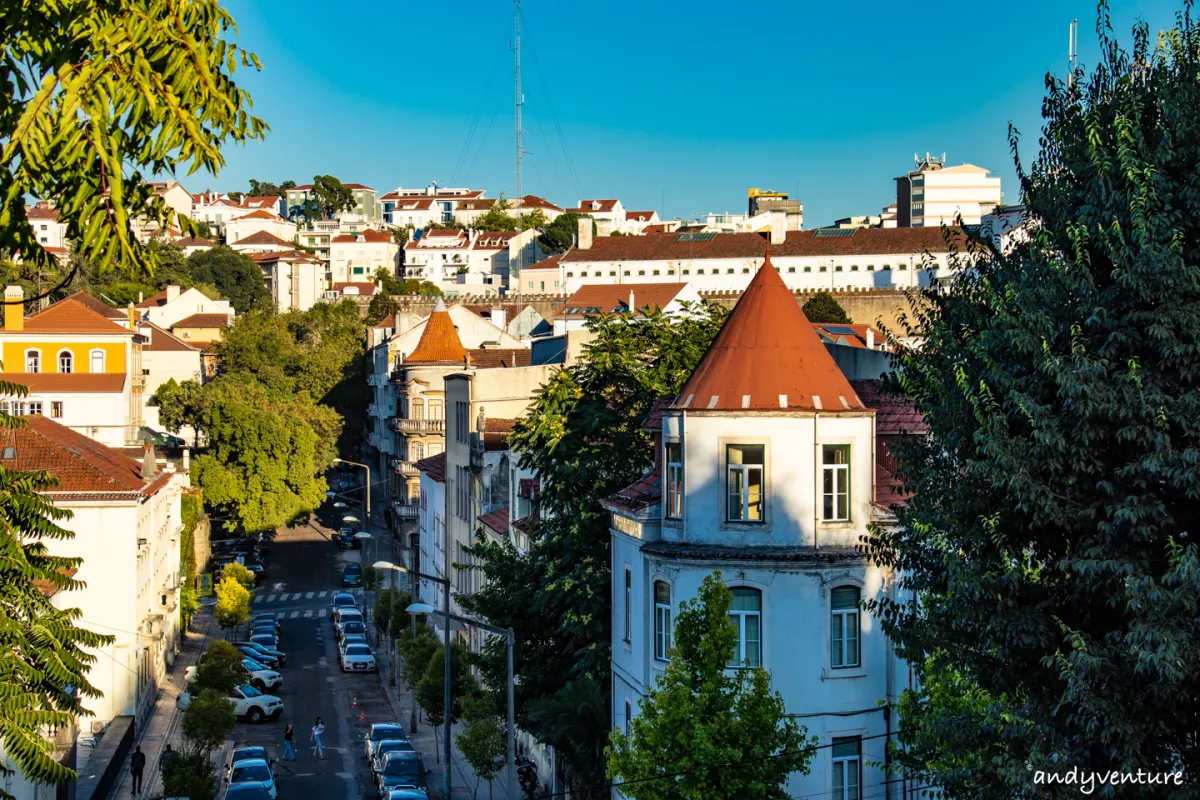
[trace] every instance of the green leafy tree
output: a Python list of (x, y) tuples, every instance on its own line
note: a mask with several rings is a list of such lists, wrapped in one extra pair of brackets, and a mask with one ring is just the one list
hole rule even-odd
[(237, 203), (241, 203), (244, 197), (245, 197), (245, 193), (235, 191), (227, 193), (232, 202)]
[[(424, 672), (416, 686), (416, 700), (425, 712), (427, 720), (434, 725), (442, 725), (443, 719), (445, 675), (444, 670), (444, 644), (438, 643), (429, 659)], [(464, 700), (480, 691), (476, 681), (471, 673), (467, 652), (457, 641), (452, 641), (450, 649), (451, 655), (451, 703), (450, 714), (452, 724), (461, 718)]]
[(0, 216), (0, 251), (20, 251), (23, 260), (49, 269), (55, 260), (40, 244), (20, 197), (53, 198), (74, 249), (88, 262), (119, 267), (128, 273), (151, 274), (157, 265), (154, 251), (140, 243), (130, 222), (139, 218), (160, 229), (176, 227), (192, 231), (191, 220), (174, 214), (147, 177), (204, 170), (214, 174), (225, 164), (220, 150), (225, 143), (262, 138), (267, 125), (250, 114), (250, 97), (232, 81), (237, 67), (258, 66), (258, 60), (228, 37), (234, 21), (216, 0), (141, 0), (121, 7), (95, 2), (58, 3), (38, 1), (4, 9), (5, 59), (0, 139), (4, 144), (0, 191), (6, 199), (4, 216)]
[(170, 432), (177, 433), (185, 427), (191, 427), (194, 432), (195, 445), (199, 446), (199, 430), (205, 415), (203, 405), (205, 396), (201, 385), (194, 381), (185, 381), (181, 384), (171, 378), (166, 382), (160, 385), (151, 398), (150, 405), (159, 408), (159, 421)]
[(406, 226), (393, 228), (392, 231), (393, 241), (402, 248), (408, 243), (415, 229), (411, 224)]
[(397, 313), (400, 307), (398, 302), (389, 294), (380, 293), (373, 296), (368, 306), (365, 322), (369, 328), (379, 324), (382, 320)]
[(413, 687), (417, 687), (425, 673), (426, 669), (439, 645), (437, 639), (429, 628), (424, 625), (418, 625), (414, 635), (410, 637), (405, 637), (397, 641), (397, 650), (403, 661), (402, 665), (401, 674), (406, 685)]
[(802, 307), (803, 312), (810, 322), (833, 324), (848, 324), (852, 321), (834, 297), (828, 291), (819, 291), (804, 303)]
[(236, 722), (234, 708), (226, 693), (207, 687), (193, 695), (183, 716), (182, 726), (185, 736), (199, 747), (209, 751), (218, 746), (233, 732)]
[[(654, 446), (642, 423), (656, 402), (678, 392), (719, 330), (726, 312), (717, 306), (701, 306), (673, 319), (654, 312), (634, 323), (629, 315), (598, 315), (588, 322), (595, 336), (580, 361), (552, 375), (509, 440), (523, 467), (538, 472), (542, 487), (541, 504), (547, 515), (528, 553), (520, 553), (509, 543), (480, 543), (473, 549), (488, 580), (483, 588), (460, 602), (498, 627), (515, 630), (514, 665), (521, 727), (563, 752), (578, 751), (587, 763), (571, 764), (573, 789), (594, 786), (604, 780), (601, 753), (607, 737), (607, 724), (591, 730), (590, 740), (576, 745), (553, 740), (550, 728), (539, 728), (528, 712), (530, 701), (569, 697), (571, 683), (587, 678), (600, 687), (609, 686), (610, 598), (609, 514), (600, 502), (639, 479), (652, 462)], [(504, 650), (493, 643), (485, 649), (489, 676), (502, 675)], [(601, 688), (600, 706), (607, 702)]]
[(409, 627), (412, 623), (411, 615), (406, 612), (407, 607), (412, 603), (412, 597), (408, 592), (397, 589), (393, 593), (393, 605), (390, 617), (390, 624), (389, 628), (390, 634), (393, 639), (408, 635), (410, 631)]
[(194, 252), (188, 259), (192, 279), (197, 283), (214, 285), (240, 315), (247, 312), (258, 303), (269, 299), (261, 268), (250, 258), (224, 245), (209, 250)]
[(500, 198), (482, 215), (469, 225), (476, 231), (512, 231), (517, 229), (517, 220), (507, 213), (512, 205), (504, 199), (503, 193)]
[[(552, 253), (562, 253), (574, 246), (576, 236), (578, 232), (578, 219), (585, 217), (590, 218), (590, 216), (573, 212), (567, 212), (560, 215), (544, 229), (544, 234), (538, 239), (544, 249)], [(593, 219), (593, 235), (596, 235), (596, 226)]]
[[(871, 556), (902, 577), (901, 591), (921, 602), (872, 605), (899, 654), (913, 665), (919, 692), (906, 696), (897, 760), (909, 773), (944, 788), (950, 797), (1005, 798), (1032, 796), (1031, 776), (1039, 772), (1184, 772), (1185, 787), (1123, 786), (1112, 793), (1121, 797), (1191, 797), (1200, 763), (1197, 621), (1200, 581), (1196, 534), (1200, 521), (1200, 348), (1200, 219), (1191, 213), (1200, 156), (1200, 27), (1186, 12), (1157, 37), (1138, 23), (1131, 53), (1116, 46), (1102, 6), (1098, 67), (1069, 81), (1048, 78), (1040, 153), (1021, 181), (1029, 239), (1001, 254), (980, 246), (962, 255), (955, 280), (920, 295), (915, 321), (925, 345), (899, 355), (897, 388), (915, 401), (931, 432), (898, 449), (899, 470), (913, 496), (894, 529), (881, 530), (869, 544)], [(1037, 786), (1037, 797), (1078, 797), (1078, 786)]]
[(479, 694), (466, 699), (463, 704), (463, 731), (455, 738), (458, 748), (476, 776), (473, 797), (478, 798), (480, 780), (488, 782), (489, 796), (492, 792), (492, 784), (506, 764), (507, 739), (504, 720), (499, 713), (493, 698), (487, 694)]
[(523, 231), (534, 229), (546, 229), (551, 223), (541, 208), (535, 208), (534, 210), (521, 216), (518, 221), (518, 230)]
[(253, 589), (255, 582), (255, 577), (254, 573), (237, 562), (228, 564), (223, 568), (222, 573), (223, 577), (231, 578), (239, 583), (249, 592)]
[(288, 188), (292, 188), (296, 185), (294, 181), (285, 181), (280, 184), (264, 181), (261, 182), (255, 179), (250, 179), (248, 195), (256, 197), (260, 197), (283, 196)]
[(99, 292), (119, 306), (124, 307), (131, 303), (136, 303), (147, 297), (154, 295), (157, 291), (151, 284), (128, 281), (117, 281), (100, 287)]
[(168, 763), (163, 765), (163, 797), (185, 797), (191, 800), (217, 800), (217, 783), (209, 749), (190, 743), (172, 751), (174, 754)]
[(336, 217), (340, 212), (355, 207), (355, 201), (352, 191), (344, 186), (336, 177), (329, 175), (319, 175), (314, 177), (312, 195), (316, 208), (326, 220)]
[[(737, 643), (737, 628), (729, 613), (732, 595), (717, 572), (704, 579), (694, 600), (681, 602), (675, 621), (669, 662), (628, 726), (628, 733), (618, 727), (612, 731), (608, 757), (608, 775), (616, 783), (628, 783), (621, 792), (635, 800), (701, 800), (714, 797), (750, 797), (779, 800), (790, 797), (784, 787), (791, 773), (807, 774), (817, 741), (787, 713), (782, 694), (771, 689), (769, 673), (763, 668), (729, 670), (728, 665)], [(668, 780), (654, 780), (660, 776), (676, 776)]]
[(223, 577), (216, 587), (216, 594), (217, 600), (213, 612), (214, 618), (223, 629), (229, 630), (238, 626), (247, 624), (250, 619), (250, 604), (251, 596), (248, 590), (233, 577)]
[(197, 692), (207, 689), (214, 689), (226, 696), (231, 695), (235, 688), (249, 683), (251, 676), (243, 664), (244, 655), (227, 641), (217, 639), (210, 642), (199, 663), (192, 691)]

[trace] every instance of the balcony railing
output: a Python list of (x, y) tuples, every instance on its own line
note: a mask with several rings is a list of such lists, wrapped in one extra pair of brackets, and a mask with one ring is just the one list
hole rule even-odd
[(392, 421), (393, 430), (403, 433), (419, 434), (444, 433), (445, 429), (445, 419), (410, 419), (394, 417)]
[(419, 518), (420, 512), (420, 505), (415, 503), (414, 504), (394, 502), (392, 506), (393, 514), (403, 520), (410, 520)]
[(419, 471), (413, 463), (407, 462), (400, 459), (393, 459), (392, 464), (394, 471), (398, 474), (405, 476), (415, 476), (419, 475)]

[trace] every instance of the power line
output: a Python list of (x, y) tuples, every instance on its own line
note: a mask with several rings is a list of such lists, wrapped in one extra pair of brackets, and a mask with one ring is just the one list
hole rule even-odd
[(492, 65), (489, 77), (479, 101), (475, 114), (469, 127), (467, 136), (451, 174), (451, 186), (456, 183), (470, 150), (470, 146), (473, 138), (478, 129), (479, 122), (484, 112), (484, 108), (500, 64), (502, 51), (498, 51)]
[(521, 24), (529, 43), (529, 48), (533, 55), (536, 70), (546, 98), (564, 155), (569, 174), (572, 178), (580, 198), (583, 199), (583, 190), (567, 145), (566, 140), (553, 103), (552, 97), (545, 80), (540, 64), (537, 51), (532, 45), (531, 37), (522, 15)]

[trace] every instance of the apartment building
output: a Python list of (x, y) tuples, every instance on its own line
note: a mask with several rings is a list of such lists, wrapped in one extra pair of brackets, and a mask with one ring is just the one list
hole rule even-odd
[(537, 241), (540, 234), (538, 230), (496, 232), (449, 229), (434, 229), (405, 244), (405, 273), (407, 277), (434, 282), (448, 295), (496, 293), (509, 285), (510, 277), (546, 257)]
[(323, 298), (327, 284), (324, 264), (318, 257), (300, 250), (290, 250), (247, 254), (262, 270), (264, 282), (276, 306), (281, 312), (292, 310), (306, 311)]
[[(449, 223), (455, 219), (454, 213), (463, 200), (481, 201), (484, 197), (486, 191), (463, 188), (439, 187), (435, 181), (423, 188), (406, 188), (398, 187), (380, 197), (383, 220), (389, 224), (398, 226), (411, 225), (417, 229), (425, 226), (407, 221), (411, 203), (421, 199), (420, 211), (429, 213), (427, 224), (434, 222), (441, 224)], [(431, 201), (429, 206), (424, 205), (425, 200)]]
[(354, 233), (344, 233), (332, 237), (330, 241), (330, 274), (332, 283), (370, 281), (378, 269), (383, 269), (390, 275), (397, 275), (401, 246), (394, 241), (391, 232), (367, 229)]
[(226, 319), (226, 324), (232, 322), (235, 312), (228, 300), (213, 300), (194, 288), (185, 289), (172, 283), (153, 296), (139, 300), (135, 306), (142, 319), (167, 329), (173, 328), (178, 322), (188, 317), (198, 314), (220, 315)]
[(258, 233), (266, 233), (286, 242), (294, 242), (296, 235), (296, 224), (282, 217), (273, 210), (259, 208), (247, 211), (243, 209), (241, 214), (228, 221), (225, 225), (224, 233), (226, 242), (236, 248), (237, 244)]
[(961, 215), (963, 225), (979, 225), (982, 218), (1003, 202), (1000, 178), (991, 176), (988, 170), (971, 164), (947, 167), (944, 153), (940, 158), (927, 154), (924, 158), (914, 157), (915, 168), (905, 175), (896, 178), (896, 214), (898, 227), (928, 227), (953, 226)]
[[(353, 197), (353, 203), (350, 208), (340, 211), (336, 216), (337, 220), (343, 223), (355, 223), (366, 226), (377, 225), (383, 221), (383, 207), (375, 189), (359, 183), (342, 183), (343, 187), (349, 190)], [(285, 206), (289, 211), (294, 207), (302, 207), (308, 200), (313, 199), (313, 185), (307, 184), (285, 190)]]

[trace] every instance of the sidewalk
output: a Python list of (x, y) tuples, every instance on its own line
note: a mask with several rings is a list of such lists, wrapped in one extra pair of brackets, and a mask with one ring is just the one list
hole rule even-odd
[(183, 641), (180, 654), (173, 666), (155, 704), (151, 717), (136, 741), (146, 756), (146, 767), (143, 777), (142, 791), (136, 795), (132, 789), (132, 781), (127, 762), (122, 769), (120, 780), (109, 795), (109, 800), (141, 800), (163, 792), (159, 762), (161, 753), (166, 744), (176, 747), (182, 742), (181, 721), (182, 715), (176, 707), (176, 699), (184, 689), (184, 672), (187, 667), (193, 665), (202, 653), (214, 623), (208, 608), (202, 606), (202, 610), (194, 619)]
[[(430, 798), (443, 798), (444, 774), (441, 756), (443, 749), (440, 727), (435, 735), (434, 728), (424, 721), (418, 721), (417, 734), (409, 736), (417, 752), (421, 754), (426, 766), (433, 773), (427, 778)], [(394, 718), (407, 726), (410, 716), (413, 699), (401, 677), (397, 676), (397, 686), (389, 685), (390, 672), (385, 640), (381, 648), (376, 650), (379, 678), (387, 696)], [(452, 748), (453, 766), (451, 799), (458, 800), (473, 798), (475, 783), (475, 773), (454, 744)], [(493, 782), (492, 793), (488, 795), (487, 782), (480, 782), (480, 795), (498, 800), (520, 800), (521, 794), (519, 788), (517, 798), (509, 797), (506, 772), (502, 771)], [(460, 733), (460, 726), (454, 726), (452, 740)]]

